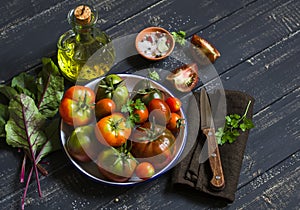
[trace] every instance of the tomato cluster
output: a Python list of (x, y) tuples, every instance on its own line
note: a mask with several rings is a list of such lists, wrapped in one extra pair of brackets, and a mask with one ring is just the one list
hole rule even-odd
[[(71, 90), (67, 90), (60, 106), (60, 113), (63, 121), (67, 124), (75, 127), (66, 144), (66, 147), (70, 155), (75, 159), (81, 162), (95, 161), (101, 174), (110, 180), (118, 182), (124, 182), (131, 178), (134, 174), (143, 180), (151, 177), (158, 171), (168, 165), (173, 158), (176, 151), (175, 142), (181, 127), (183, 126), (183, 121), (180, 110), (181, 106), (181, 101), (175, 97), (167, 96), (165, 92), (149, 85), (144, 86), (139, 83), (133, 89), (131, 96), (122, 78), (115, 74), (111, 74), (102, 79), (98, 84), (95, 91), (83, 86), (73, 86)], [(65, 100), (72, 101), (65, 104)], [(71, 95), (68, 92), (73, 91)]]

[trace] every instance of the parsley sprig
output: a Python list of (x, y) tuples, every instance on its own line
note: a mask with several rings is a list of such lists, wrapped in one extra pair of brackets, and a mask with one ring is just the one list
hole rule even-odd
[(124, 113), (128, 113), (129, 115), (126, 120), (126, 126), (129, 127), (133, 128), (137, 122), (138, 123), (140, 120), (140, 118), (138, 114), (134, 113), (135, 110), (144, 110), (145, 108), (145, 104), (139, 98), (135, 100), (130, 99), (128, 100), (127, 100), (126, 104), (123, 105), (121, 109), (121, 112)]
[(171, 32), (172, 35), (175, 41), (176, 42), (180, 44), (180, 45), (184, 45), (186, 40), (185, 41), (186, 33), (186, 32), (181, 30), (177, 32)]
[(237, 114), (232, 114), (228, 115), (225, 117), (226, 121), (225, 126), (221, 128), (218, 128), (218, 129), (215, 135), (217, 140), (218, 144), (222, 145), (227, 142), (229, 143), (233, 143), (237, 138), (240, 134), (240, 131), (244, 132), (247, 130), (249, 130), (254, 127), (252, 120), (246, 117), (248, 111), (251, 103), (251, 101), (249, 101), (244, 114), (241, 116)]
[(160, 76), (157, 71), (153, 70), (154, 71), (148, 70), (148, 74), (149, 78), (153, 80), (158, 81), (160, 80)]

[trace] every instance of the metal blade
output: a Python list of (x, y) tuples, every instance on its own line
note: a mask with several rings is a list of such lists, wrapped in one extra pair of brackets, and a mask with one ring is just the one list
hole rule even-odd
[(200, 98), (200, 105), (201, 129), (208, 128), (212, 128), (214, 127), (213, 120), (210, 103), (209, 100), (206, 90), (203, 88), (201, 89)]

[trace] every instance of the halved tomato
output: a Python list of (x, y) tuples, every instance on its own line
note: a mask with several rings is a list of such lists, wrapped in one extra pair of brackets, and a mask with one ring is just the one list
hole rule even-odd
[(188, 92), (192, 90), (196, 85), (197, 84), (199, 79), (198, 76), (198, 67), (196, 63), (191, 63), (193, 64), (186, 64), (176, 69), (170, 74), (165, 78), (173, 83), (176, 89), (182, 92)]
[[(196, 55), (193, 56), (195, 56), (197, 60), (199, 60), (203, 54), (208, 58), (210, 62), (214, 63), (216, 60), (216, 59), (220, 57), (220, 54), (218, 50), (211, 44), (207, 41), (196, 34), (195, 33), (192, 37), (191, 42), (193, 47), (193, 51), (191, 52), (195, 52)], [(202, 62), (206, 63), (204, 59), (201, 59)]]

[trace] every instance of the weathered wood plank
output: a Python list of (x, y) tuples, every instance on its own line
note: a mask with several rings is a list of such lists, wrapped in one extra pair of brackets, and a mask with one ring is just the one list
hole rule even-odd
[[(197, 32), (214, 43), (222, 53), (222, 57), (216, 63), (217, 70), (221, 73), (225, 88), (242, 90), (251, 94), (257, 99), (255, 107), (256, 114), (254, 118), (257, 128), (251, 131), (243, 166), (237, 199), (232, 208), (272, 206), (278, 203), (284, 208), (296, 208), (299, 191), (299, 154), (295, 153), (297, 160), (294, 164), (289, 155), (299, 150), (299, 113), (299, 76), (298, 72), (299, 64), (297, 57), (299, 53), (299, 3), (295, 1), (253, 1), (246, 7), (241, 9), (246, 3), (238, 1), (226, 2), (208, 1), (195, 5), (183, 5), (182, 9), (172, 10), (167, 9), (183, 4), (178, 1), (163, 1), (144, 11), (141, 5), (136, 6), (136, 11), (128, 12), (124, 19), (118, 19), (118, 15), (109, 18), (111, 10), (110, 1), (94, 1), (100, 9), (106, 13), (108, 20), (103, 16), (102, 24), (108, 28), (114, 25), (114, 21), (119, 21), (117, 25), (108, 30), (114, 37), (134, 32), (149, 25), (159, 25), (173, 30), (182, 29), (187, 30), (190, 34)], [(51, 172), (49, 176), (42, 179), (42, 189), (46, 196), (41, 199), (37, 196), (35, 183), (31, 183), (27, 201), (30, 209), (39, 209), (43, 207), (75, 209), (89, 208), (125, 209), (129, 208), (156, 209), (166, 208), (191, 209), (196, 209), (208, 207), (222, 207), (222, 204), (212, 200), (200, 198), (198, 194), (186, 191), (176, 192), (170, 186), (169, 173), (151, 182), (131, 188), (116, 188), (94, 183), (76, 171), (68, 162), (61, 151), (50, 156), (51, 164), (49, 168)], [(19, 208), (23, 187), (17, 183), (21, 159), (18, 153), (0, 144), (0, 186), (3, 190), (0, 194), (0, 206), (6, 209), (14, 209)], [(37, 50), (31, 50), (27, 66), (37, 63), (41, 56)], [(53, 51), (54, 39), (46, 43), (41, 43), (41, 49), (48, 53)], [(121, 14), (123, 6), (130, 3), (124, 1), (119, 1), (114, 4)], [(49, 15), (48, 13), (32, 32), (40, 32), (44, 30), (39, 28)], [(189, 8), (198, 8), (202, 13), (191, 12), (189, 16), (184, 11)], [(19, 64), (23, 64), (28, 61), (23, 57), (18, 60), (18, 68), (23, 71)], [(21, 35), (14, 39), (24, 40), (29, 35)], [(22, 30), (29, 26), (20, 20)], [(65, 1), (59, 7), (73, 4)], [(52, 29), (57, 22), (51, 19)], [(116, 195), (121, 201), (113, 202)], [(61, 17), (65, 20), (65, 14), (60, 13)], [(283, 193), (274, 194), (282, 189)], [(280, 202), (285, 198), (287, 202)], [(284, 184), (279, 185), (282, 179)], [(289, 158), (281, 163), (284, 158)], [(116, 6), (120, 2), (124, 4)], [(142, 11), (135, 15), (138, 10)]]
[(300, 105), (299, 97), (300, 95), (300, 87), (290, 94), (282, 98), (282, 99), (263, 110), (257, 113), (254, 117), (254, 122), (256, 127), (251, 133), (245, 153), (244, 163), (240, 179), (240, 186), (244, 185), (253, 178), (263, 173), (287, 157), (300, 149), (299, 141), (300, 137), (299, 127), (300, 119), (299, 113)]
[[(299, 2), (294, 1), (276, 0), (259, 1), (243, 3), (241, 2), (208, 1), (202, 4), (194, 4), (189, 1), (185, 2), (175, 1), (160, 2), (155, 6), (150, 8), (151, 12), (145, 11), (138, 14), (133, 18), (128, 19), (109, 29), (108, 32), (114, 37), (121, 36), (130, 32), (135, 33), (145, 27), (152, 25), (159, 25), (171, 31), (182, 30), (186, 30), (189, 35), (196, 33), (205, 38), (216, 46), (221, 51), (221, 57), (215, 65), (219, 73), (221, 73), (246, 60), (257, 53), (278, 41), (283, 37), (296, 31), (299, 20)], [(221, 6), (225, 8), (219, 15), (217, 8)], [(229, 11), (226, 8), (231, 8)]]
[[(240, 179), (240, 186), (245, 185), (251, 179), (262, 173), (279, 162), (290, 154), (293, 153), (299, 149), (297, 142), (299, 138), (299, 134), (293, 124), (299, 122), (299, 103), (297, 100), (300, 94), (299, 91), (300, 77), (298, 72), (300, 64), (298, 57), (300, 40), (299, 31), (294, 32), (280, 41), (272, 45), (241, 64), (221, 75), (224, 87), (228, 89), (237, 89), (248, 93), (256, 98), (255, 107), (256, 114), (254, 117), (256, 128), (251, 131), (245, 157), (244, 166)], [(276, 153), (276, 148), (282, 152)], [(286, 143), (290, 146), (285, 147)]]
[(214, 1), (210, 0), (198, 2), (190, 0), (183, 1), (173, 0), (164, 0), (159, 2), (148, 9), (140, 12), (133, 17), (126, 19), (113, 27), (108, 29), (108, 33), (115, 37), (123, 36), (124, 35), (138, 32), (144, 28), (150, 26), (159, 26), (171, 31), (185, 30), (188, 36), (207, 27), (217, 22), (238, 11), (247, 5), (256, 1), (254, 0), (245, 0), (247, 1), (236, 0), (228, 2), (220, 1), (221, 0)]
[(297, 31), (284, 38), (280, 41), (272, 45), (241, 64), (221, 75), (223, 86), (228, 89), (238, 89), (252, 95), (257, 99), (255, 105), (255, 112), (267, 106), (293, 90), (299, 86), (300, 77), (299, 73), (300, 60), (299, 62), (298, 56), (300, 51), (298, 47), (300, 43), (300, 30)]
[[(36, 9), (37, 13), (30, 15), (26, 18), (22, 18), (16, 19), (17, 23), (13, 25), (0, 25), (0, 76), (0, 81), (5, 81), (9, 79), (13, 76), (34, 66), (40, 63), (42, 57), (55, 55), (57, 49), (56, 44), (60, 35), (70, 29), (66, 19), (68, 11), (83, 2), (78, 0), (74, 1), (63, 1), (41, 11)], [(107, 1), (92, 1), (91, 3), (99, 12), (100, 18), (99, 23), (99, 27), (104, 30), (122, 20), (131, 16), (158, 1), (159, 0), (143, 1), (125, 0), (111, 1), (105, 0)], [(26, 2), (27, 8), (35, 8), (36, 3), (31, 1), (30, 2)], [(9, 16), (9, 13), (3, 5), (4, 11), (3, 16)], [(20, 7), (23, 9), (21, 13), (23, 15), (26, 8)]]
[[(298, 144), (299, 136), (298, 128), (299, 120), (299, 107), (299, 103), (297, 99), (299, 96), (299, 89), (295, 89), (299, 84), (299, 74), (297, 74), (299, 66), (298, 54), (299, 38), (297, 31), (285, 37), (281, 37), (279, 42), (274, 44), (246, 62), (238, 66), (232, 70), (222, 75), (226, 88), (237, 89), (248, 92), (258, 99), (256, 103), (256, 111), (262, 109), (285, 95), (283, 100), (269, 107), (256, 115), (254, 119), (259, 131), (254, 129), (251, 133), (249, 141), (244, 165), (250, 165), (256, 169), (250, 173), (243, 168), (240, 186), (244, 185), (255, 177), (272, 167), (292, 153), (300, 149)], [(248, 157), (249, 149), (253, 153), (251, 158)], [(263, 119), (262, 112), (265, 117), (264, 122), (258, 122)], [(288, 70), (283, 71), (285, 66), (289, 66)], [(283, 152), (274, 153), (275, 149)], [(289, 147), (282, 150), (287, 143)], [(256, 63), (249, 63), (255, 59)], [(274, 85), (270, 84), (276, 84), (273, 96)], [(241, 80), (237, 78), (245, 78), (245, 80)], [(248, 158), (255, 161), (248, 161)], [(258, 138), (255, 142), (252, 140)], [(128, 197), (126, 201), (128, 204)], [(132, 200), (128, 205), (130, 206)], [(288, 94), (292, 91), (292, 94)], [(270, 96), (267, 94), (273, 94)]]
[[(49, 171), (49, 175), (46, 177), (40, 176), (40, 179), (43, 196), (41, 199), (38, 195), (34, 176), (29, 188), (26, 201), (26, 206), (33, 208), (44, 207), (52, 209), (59, 207), (63, 207), (66, 209), (76, 209), (87, 208), (89, 209), (94, 206), (100, 205), (104, 205), (112, 200), (117, 195), (124, 193), (128, 189), (125, 187), (113, 187), (95, 182), (89, 179), (78, 171), (74, 167), (67, 158), (63, 151), (59, 151), (50, 155), (47, 159), (50, 163), (50, 165), (44, 167)], [(0, 175), (1, 185), (0, 203), (1, 209), (19, 209), (21, 204), (21, 199), (25, 185), (18, 183), (18, 177), (20, 173), (20, 157), (11, 157), (15, 155), (11, 152), (6, 154), (6, 158), (2, 158), (3, 162), (9, 163), (6, 161), (10, 159), (9, 164), (1, 164), (1, 171)]]
[(49, 1), (37, 0), (33, 2), (29, 0), (17, 0), (13, 1), (5, 1), (1, 2), (0, 9), (0, 14), (3, 14), (3, 16), (0, 20), (0, 31), (3, 32), (4, 30), (19, 24), (23, 21), (27, 19), (31, 18), (37, 14), (41, 13), (51, 7), (60, 2), (62, 1), (60, 0), (55, 0)]
[(227, 18), (211, 26), (205, 30), (199, 32), (199, 35), (205, 37), (217, 47), (221, 54), (221, 56), (215, 64), (217, 71), (221, 74), (227, 70), (251, 58), (256, 54), (274, 44), (278, 42), (299, 30), (300, 14), (300, 1), (258, 1), (250, 5), (244, 9), (238, 11)]
[(231, 207), (233, 209), (239, 208), (244, 209), (249, 209), (247, 208), (256, 209), (299, 209), (300, 205), (299, 202), (300, 180), (300, 152), (298, 151), (279, 164), (257, 177), (253, 180), (247, 185), (238, 191), (236, 200)]
[[(90, 187), (86, 182), (85, 178), (81, 179), (77, 177), (78, 174), (72, 170), (67, 165), (65, 169), (60, 168), (65, 166), (64, 164), (60, 165), (61, 164), (55, 162), (51, 164), (53, 167), (58, 168), (55, 172), (51, 173), (46, 179), (42, 179), (42, 187), (45, 180), (47, 188), (43, 187), (45, 193), (49, 195), (44, 199), (40, 200), (37, 195), (35, 185), (33, 182), (30, 186), (30, 189), (28, 195), (29, 199), (27, 200), (30, 202), (30, 206), (41, 206), (39, 205), (46, 206), (60, 206), (64, 205), (65, 201), (63, 198), (61, 201), (61, 203), (57, 202), (67, 194), (69, 194), (68, 198), (64, 197), (69, 201), (74, 201), (69, 203), (83, 203), (83, 201), (78, 200), (75, 202), (75, 200), (77, 197), (76, 190), (72, 189), (72, 185), (74, 188), (78, 187), (84, 191), (91, 190), (95, 194), (95, 189)], [(8, 190), (5, 194), (2, 202), (6, 201), (5, 202), (6, 207), (13, 206), (18, 207), (20, 203), (20, 199), (23, 192), (19, 184), (17, 190), (13, 193)], [(64, 189), (59, 188), (59, 187), (56, 183), (52, 183), (52, 178), (57, 176), (54, 174), (58, 173), (59, 180), (67, 180), (70, 178), (68, 172), (74, 176), (74, 183), (67, 182), (66, 186), (60, 186)], [(58, 12), (58, 17), (62, 17), (62, 24), (66, 24), (65, 19), (65, 15), (62, 11), (58, 11), (64, 7), (70, 6), (71, 3), (63, 2), (61, 4), (53, 8), (50, 8), (50, 11)], [(31, 19), (30, 21), (37, 24), (38, 29), (43, 21), (44, 22), (49, 18), (49, 14), (47, 12), (41, 16), (39, 20)], [(26, 27), (28, 27), (29, 21), (25, 21), (20, 23), (19, 30), (23, 30)], [(30, 35), (21, 35), (15, 39), (24, 39), (30, 37), (31, 33)], [(16, 179), (13, 178), (8, 180), (9, 185), (6, 186), (13, 186), (9, 184), (15, 183)], [(17, 168), (12, 174), (17, 177), (18, 172)], [(42, 34), (44, 33), (48, 33), (47, 30), (45, 32), (41, 30), (39, 31), (32, 31), (34, 32), (38, 32)], [(32, 50), (31, 54), (40, 54), (37, 52)], [(64, 190), (66, 188), (71, 188), (71, 192)], [(151, 21), (155, 21), (155, 18), (149, 22), (153, 24), (156, 23)], [(231, 12), (230, 8), (225, 14), (225, 15)], [(106, 20), (101, 20), (105, 25)], [(4, 31), (7, 33), (12, 32), (8, 30)], [(53, 24), (50, 19), (49, 25)], [(115, 190), (111, 195), (116, 194)], [(111, 24), (111, 22), (107, 21), (107, 24)], [(88, 188), (83, 188), (83, 186), (88, 186)], [(106, 9), (105, 4), (102, 8)], [(105, 199), (101, 202), (107, 202)], [(82, 185), (78, 185), (78, 183), (82, 183)], [(214, 13), (212, 12), (209, 14), (211, 15)], [(63, 159), (57, 158), (61, 161)], [(108, 187), (109, 191), (112, 189)], [(206, 6), (212, 6), (207, 4)], [(117, 19), (118, 17), (113, 16)], [(74, 195), (74, 190), (75, 192), (76, 195)], [(123, 6), (119, 8), (124, 8)], [(41, 44), (41, 49), (43, 48)], [(29, 61), (32, 62), (32, 59)], [(14, 73), (16, 72), (14, 69)], [(99, 203), (99, 199), (97, 202)], [(88, 202), (92, 203), (91, 201)], [(50, 40), (49, 43), (50, 45)]]

